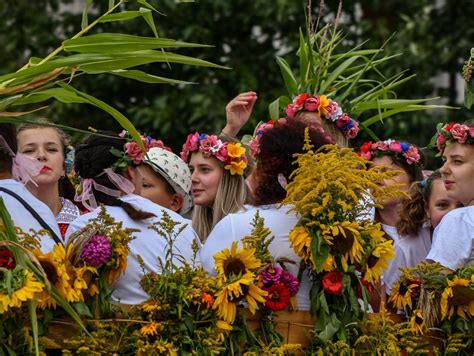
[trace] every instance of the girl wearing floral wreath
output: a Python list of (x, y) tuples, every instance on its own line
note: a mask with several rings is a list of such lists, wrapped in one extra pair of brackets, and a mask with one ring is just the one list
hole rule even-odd
[(221, 136), (196, 133), (188, 135), (181, 154), (182, 160), (188, 163), (191, 173), (192, 195), (195, 206), (192, 217), (193, 226), (202, 241), (205, 241), (212, 228), (226, 215), (241, 210), (247, 198), (247, 190), (245, 184), (244, 175), (248, 168), (247, 150), (239, 143)]
[[(69, 144), (69, 136), (63, 131), (54, 127), (42, 126), (38, 124), (25, 124), (19, 128), (18, 135), (18, 152), (37, 159), (42, 165), (40, 173), (32, 179), (35, 181), (28, 183), (27, 187), (34, 195), (48, 206), (56, 217), (61, 233), (63, 240), (69, 224), (81, 214), (79, 207), (73, 203), (74, 189), (66, 174), (66, 151)], [(38, 123), (49, 124), (47, 120), (41, 119)]]
[[(42, 167), (36, 160), (17, 152), (17, 146), (16, 129), (13, 124), (0, 123), (0, 195), (15, 226), (21, 228), (24, 232), (28, 232), (32, 229), (36, 231), (43, 230), (48, 230), (52, 236), (59, 240), (60, 231), (58, 225), (52, 212), (47, 205), (42, 202), (27, 190), (25, 186), (28, 182), (32, 181), (32, 177), (38, 175)], [(55, 240), (49, 236), (44, 236), (40, 234), (38, 237), (41, 251), (45, 253), (52, 251), (55, 244)]]
[[(270, 252), (275, 260), (284, 259), (294, 261), (285, 265), (292, 275), (297, 276), (299, 267), (297, 263), (300, 259), (290, 245), (288, 235), (299, 219), (294, 212), (288, 212), (292, 208), (288, 206), (279, 207), (279, 205), (286, 195), (285, 187), (290, 179), (290, 175), (296, 167), (293, 163), (295, 153), (302, 153), (303, 149), (306, 125), (302, 121), (291, 119), (282, 119), (277, 122), (264, 124), (257, 129), (258, 135), (255, 139), (253, 146), (258, 148), (256, 165), (248, 180), (253, 193), (254, 205), (247, 205), (241, 211), (229, 214), (216, 225), (203, 245), (200, 252), (201, 261), (205, 270), (211, 273), (215, 273), (213, 255), (225, 248), (231, 248), (232, 243), (250, 234), (253, 228), (251, 223), (258, 209), (266, 227), (270, 229), (270, 236), (275, 236), (269, 247)], [(301, 287), (297, 295), (298, 310), (308, 310), (310, 305), (308, 297), (310, 283), (307, 275), (305, 274), (301, 283)], [(329, 136), (324, 134), (322, 128), (311, 127), (308, 132), (312, 143), (316, 149), (326, 144), (334, 143)]]
[[(430, 231), (427, 227), (420, 229), (419, 233), (412, 236), (402, 236), (398, 234), (396, 226), (399, 216), (400, 208), (403, 198), (391, 198), (382, 203), (384, 207), (376, 209), (375, 215), (375, 219), (381, 223), (384, 231), (394, 242), (395, 250), (399, 249), (403, 249), (403, 253), (406, 258), (402, 261), (396, 257), (391, 261), (388, 269), (383, 274), (383, 282), (385, 286), (387, 294), (390, 294), (392, 285), (398, 280), (399, 272), (398, 268), (405, 267), (413, 267), (426, 257), (431, 245)], [(423, 161), (423, 157), (420, 150), (414, 145), (390, 139), (373, 143), (369, 141), (362, 145), (359, 154), (363, 157), (372, 161), (374, 166), (381, 166), (400, 172), (393, 178), (382, 183), (387, 185), (400, 184), (400, 190), (408, 191), (411, 185), (415, 182), (423, 180), (422, 168)]]
[[(160, 273), (157, 258), (165, 259), (166, 242), (164, 238), (150, 231), (149, 227), (160, 220), (165, 212), (176, 222), (175, 232), (179, 231), (188, 222), (176, 212), (160, 206), (136, 194), (140, 194), (142, 186), (142, 177), (137, 167), (142, 161), (145, 154), (138, 144), (110, 132), (99, 132), (108, 137), (92, 135), (86, 138), (82, 144), (76, 149), (75, 169), (81, 181), (76, 199), (82, 202), (91, 212), (76, 219), (69, 227), (67, 231), (67, 237), (86, 226), (90, 219), (97, 217), (99, 211), (97, 207), (98, 203), (103, 204), (107, 213), (117, 221), (121, 221), (124, 228), (132, 228), (140, 230), (134, 234), (135, 238), (129, 244), (130, 251), (127, 258), (127, 267), (125, 272), (112, 287), (113, 291), (111, 297), (113, 301), (125, 304), (138, 304), (145, 301), (148, 297), (147, 293), (141, 288), (140, 283), (144, 273), (151, 272)], [(180, 265), (181, 258), (187, 261), (191, 261), (193, 256), (192, 243), (195, 238), (195, 233), (188, 224), (177, 237), (174, 243), (175, 250), (181, 257), (175, 257), (174, 263)], [(162, 147), (162, 143), (147, 137), (142, 137), (146, 150), (153, 146)], [(145, 272), (140, 265), (140, 259), (144, 262)]]
[(431, 249), (426, 259), (437, 262), (451, 270), (472, 265), (474, 264), (474, 139), (474, 125), (470, 123), (458, 124), (451, 123), (443, 126), (439, 129), (436, 144), (442, 155), (444, 163), (440, 170), (447, 193), (450, 198), (460, 201), (464, 207), (453, 210), (443, 217), (442, 221), (434, 231), (433, 242)]

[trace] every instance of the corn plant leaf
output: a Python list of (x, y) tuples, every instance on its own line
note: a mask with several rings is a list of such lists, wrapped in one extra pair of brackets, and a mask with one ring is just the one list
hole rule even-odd
[(133, 79), (139, 81), (147, 83), (162, 84), (196, 84), (196, 83), (178, 80), (152, 75), (142, 71), (136, 70), (117, 70), (109, 73), (111, 74), (119, 76)]
[(133, 52), (137, 51), (164, 48), (201, 47), (212, 47), (212, 46), (200, 44), (176, 41), (171, 39), (138, 36), (125, 34), (104, 33), (85, 36), (74, 39), (69, 39), (63, 42), (64, 50), (67, 52), (74, 52), (85, 53), (89, 52), (102, 53), (122, 53), (125, 51)]
[(104, 16), (99, 19), (99, 22), (103, 23), (121, 21), (125, 21), (134, 19), (143, 15), (140, 11), (122, 11), (124, 12), (108, 14)]
[(137, 4), (138, 3), (155, 12), (161, 15), (165, 16), (167, 16), (156, 9), (156, 8), (151, 5), (145, 0), (137, 0)]
[(81, 29), (84, 30), (88, 25), (88, 10), (92, 2), (92, 0), (86, 0), (86, 1), (82, 14)]
[(278, 98), (269, 104), (269, 110), (271, 119), (276, 120), (280, 119), (279, 118), (279, 102), (280, 98)]
[(153, 32), (156, 38), (160, 37), (158, 35), (158, 34), (154, 21), (152, 11), (151, 9), (141, 7), (139, 10), (143, 18)]

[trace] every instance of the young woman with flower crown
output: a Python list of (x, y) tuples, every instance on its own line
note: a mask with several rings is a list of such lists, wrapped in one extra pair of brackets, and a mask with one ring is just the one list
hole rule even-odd
[[(92, 135), (86, 138), (76, 151), (75, 170), (79, 176), (81, 182), (76, 198), (91, 211), (75, 220), (69, 227), (67, 231), (67, 237), (86, 226), (89, 220), (98, 216), (97, 204), (104, 204), (107, 213), (117, 221), (123, 222), (123, 228), (131, 228), (138, 229), (129, 245), (130, 250), (127, 259), (127, 268), (112, 287), (113, 291), (111, 297), (113, 301), (125, 304), (139, 304), (147, 299), (148, 295), (139, 284), (144, 272), (151, 272), (160, 273), (157, 258), (165, 259), (166, 240), (157, 234), (150, 231), (149, 227), (160, 220), (165, 212), (178, 224), (175, 228), (175, 233), (188, 222), (176, 212), (160, 206), (143, 197), (139, 196), (142, 186), (142, 177), (137, 167), (142, 161), (145, 153), (135, 141), (127, 140), (122, 132), (121, 137), (111, 132), (100, 132), (103, 136)], [(191, 226), (187, 225), (177, 237), (174, 243), (175, 248), (184, 260), (191, 261), (193, 256), (192, 243), (195, 238), (195, 234)], [(147, 137), (141, 137), (146, 150), (152, 147), (163, 147), (162, 143)], [(140, 260), (144, 261), (145, 271), (140, 266)], [(179, 266), (180, 258), (176, 258), (173, 262)]]
[(32, 157), (43, 165), (39, 174), (33, 178), (33, 182), (28, 183), (27, 188), (39, 199), (49, 206), (56, 217), (61, 232), (61, 236), (64, 240), (65, 233), (70, 223), (81, 214), (79, 207), (75, 205), (72, 200), (74, 196), (74, 188), (66, 174), (66, 151), (69, 144), (69, 136), (63, 131), (55, 127), (43, 126), (39, 124), (50, 124), (46, 119), (40, 119), (37, 124), (26, 124), (19, 127), (18, 134), (18, 152)]
[(193, 226), (202, 241), (205, 241), (212, 228), (226, 215), (240, 210), (246, 201), (247, 193), (244, 176), (248, 168), (247, 150), (239, 143), (220, 136), (196, 133), (188, 135), (181, 154), (181, 158), (188, 163), (191, 172), (192, 194), (195, 207), (192, 216)]
[[(400, 208), (403, 198), (392, 198), (383, 202), (383, 208), (376, 209), (375, 216), (376, 220), (380, 222), (384, 231), (394, 242), (395, 249), (399, 248), (403, 248), (403, 254), (408, 257), (403, 261), (396, 258), (391, 261), (388, 269), (383, 274), (383, 283), (385, 286), (387, 294), (390, 294), (393, 283), (395, 283), (399, 275), (398, 268), (403, 267), (413, 267), (426, 257), (431, 245), (430, 233), (428, 228), (424, 228), (420, 229), (419, 233), (412, 236), (402, 236), (398, 234), (396, 226), (399, 216)], [(359, 154), (363, 157), (372, 161), (374, 166), (381, 166), (400, 172), (392, 179), (381, 184), (390, 185), (396, 184), (400, 185), (400, 190), (408, 191), (411, 185), (415, 182), (423, 180), (422, 166), (423, 164), (423, 156), (421, 152), (415, 145), (411, 145), (405, 142), (389, 139), (384, 141), (380, 141), (373, 143), (369, 141), (362, 145)]]
[[(42, 165), (36, 160), (17, 152), (17, 146), (16, 127), (12, 124), (0, 123), (0, 197), (5, 205), (15, 226), (20, 228), (27, 233), (32, 229), (36, 231), (45, 230), (49, 230), (51, 235), (55, 234), (58, 243), (60, 233), (58, 225), (52, 212), (49, 207), (38, 199), (26, 189), (24, 185), (31, 181), (40, 172)], [(38, 235), (41, 251), (47, 253), (53, 250), (55, 242), (50, 236)]]
[(438, 149), (442, 155), (444, 163), (440, 170), (447, 193), (450, 198), (460, 201), (463, 207), (454, 210), (445, 215), (438, 227), (434, 230), (433, 243), (430, 251), (426, 259), (438, 262), (447, 268), (452, 270), (474, 264), (474, 144), (474, 125), (470, 123), (458, 124), (451, 123), (440, 127), (436, 141)]
[[(291, 119), (281, 119), (277, 122), (264, 124), (258, 127), (256, 139), (251, 146), (257, 159), (255, 167), (248, 180), (253, 196), (253, 206), (247, 204), (241, 211), (229, 214), (218, 222), (201, 248), (200, 255), (204, 270), (214, 274), (214, 255), (225, 248), (231, 248), (233, 242), (238, 241), (250, 234), (253, 228), (251, 222), (258, 209), (265, 225), (270, 231), (270, 236), (275, 236), (269, 247), (270, 252), (275, 260), (284, 259), (293, 261), (293, 263), (286, 263), (287, 270), (294, 276), (298, 275), (299, 266), (298, 262), (300, 259), (295, 253), (289, 242), (288, 235), (299, 219), (294, 212), (288, 212), (291, 208), (287, 206), (280, 207), (279, 204), (286, 196), (285, 186), (290, 179), (290, 175), (296, 167), (293, 163), (295, 153), (301, 153), (303, 149), (306, 125), (302, 121)], [(333, 139), (324, 133), (321, 127), (311, 126), (308, 131), (311, 142), (316, 149), (326, 144), (333, 143)], [(309, 298), (309, 282), (308, 277), (305, 273), (297, 296), (298, 310), (308, 310), (310, 305)]]

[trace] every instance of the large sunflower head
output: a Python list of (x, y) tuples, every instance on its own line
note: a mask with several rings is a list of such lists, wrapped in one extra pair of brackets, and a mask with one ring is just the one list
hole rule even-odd
[(442, 293), (441, 304), (442, 319), (452, 317), (455, 311), (463, 319), (474, 316), (474, 289), (470, 288), (470, 280), (456, 277), (452, 280), (448, 280), (448, 285)]
[(247, 273), (257, 269), (262, 266), (261, 261), (256, 258), (254, 254), (256, 249), (237, 249), (237, 242), (233, 242), (230, 250), (226, 248), (214, 255), (215, 263), (215, 268), (219, 276), (226, 280), (236, 277), (243, 276)]
[(415, 293), (420, 286), (420, 282), (415, 280), (405, 278), (401, 278), (392, 286), (391, 294), (389, 300), (390, 304), (397, 309), (403, 308), (406, 312), (408, 309), (412, 309), (412, 298)]
[(390, 259), (392, 259), (395, 255), (393, 248), (393, 241), (389, 240), (376, 244), (371, 253), (367, 259), (365, 267), (365, 273), (364, 278), (371, 283), (373, 283), (380, 278), (383, 270), (388, 268), (388, 264)]
[(426, 331), (426, 327), (424, 317), (422, 311), (418, 309), (416, 309), (415, 311), (414, 309), (412, 316), (410, 320), (410, 331), (417, 334), (422, 334)]
[[(12, 271), (5, 272), (10, 274), (8, 281), (3, 281), (0, 285), (0, 313), (3, 313), (10, 308), (21, 307), (22, 303), (28, 300), (35, 298), (35, 295), (43, 290), (44, 286), (42, 283), (37, 280), (32, 272), (26, 269), (17, 268)], [(9, 286), (5, 285), (9, 282)]]
[(303, 226), (297, 226), (291, 231), (289, 235), (289, 239), (291, 246), (294, 250), (297, 255), (303, 259), (308, 262), (310, 259), (310, 253), (311, 237)]

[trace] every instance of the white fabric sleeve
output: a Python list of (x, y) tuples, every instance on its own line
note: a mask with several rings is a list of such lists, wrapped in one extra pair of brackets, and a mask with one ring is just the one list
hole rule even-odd
[(216, 274), (214, 267), (214, 255), (219, 252), (225, 248), (230, 248), (234, 239), (233, 236), (234, 235), (231, 216), (228, 215), (218, 222), (213, 229), (206, 240), (203, 244), (200, 250), (200, 258), (202, 265), (203, 269), (212, 275)]
[(468, 223), (464, 220), (462, 215), (453, 215), (447, 214), (442, 220), (434, 232), (433, 243), (430, 251), (426, 259), (438, 262), (444, 266), (452, 270), (464, 265), (469, 258), (472, 250), (472, 245), (474, 230), (474, 226)]

